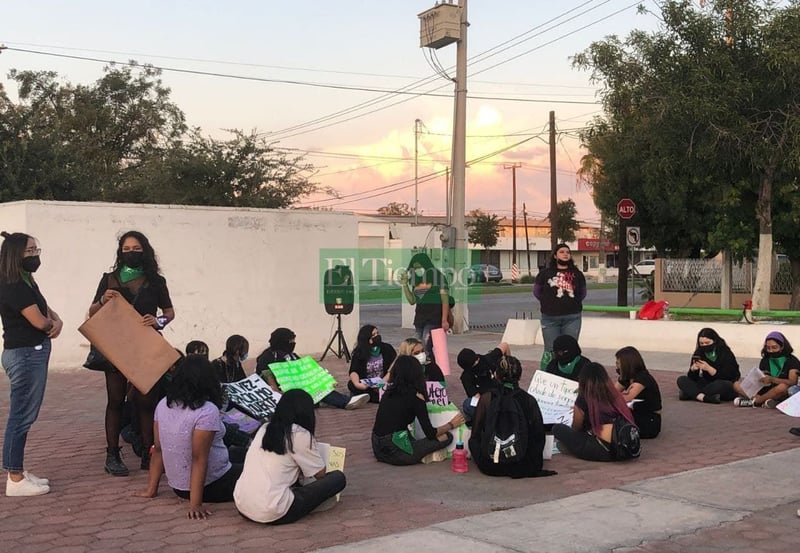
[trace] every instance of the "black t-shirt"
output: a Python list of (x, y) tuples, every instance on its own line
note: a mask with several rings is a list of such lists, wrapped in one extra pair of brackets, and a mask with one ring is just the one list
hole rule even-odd
[(468, 397), (473, 397), (477, 393), (483, 393), (489, 391), (497, 385), (492, 375), (497, 369), (499, 363), (503, 356), (503, 352), (499, 348), (495, 348), (486, 354), (478, 356), (479, 360), (476, 366), (463, 370), (460, 379)]
[(643, 390), (638, 395), (635, 399), (642, 400), (634, 403), (632, 409), (634, 413), (654, 412), (662, 410), (662, 401), (659, 387), (652, 374), (645, 370), (638, 373), (633, 379), (633, 383), (638, 383), (643, 386)]
[(414, 326), (423, 326), (427, 324), (440, 325), (442, 320), (442, 294), (447, 292), (448, 288), (448, 284), (445, 278), (441, 272), (435, 269), (428, 269), (423, 277), (414, 277), (412, 293), (416, 296), (416, 305), (414, 321)]
[(425, 401), (414, 395), (395, 395), (388, 393), (383, 396), (379, 404), (372, 432), (378, 436), (386, 436), (405, 429), (413, 422), (415, 418), (419, 420), (422, 429), (426, 437), (435, 440), (437, 432), (430, 422)]
[(150, 282), (143, 276), (134, 279), (126, 283), (121, 283), (117, 273), (104, 273), (98, 286), (93, 303), (99, 302), (100, 298), (108, 288), (118, 291), (141, 315), (156, 315), (160, 307), (162, 310), (173, 307), (165, 279), (160, 274), (155, 282)]
[(15, 283), (5, 284), (0, 284), (0, 316), (3, 326), (4, 349), (11, 349), (23, 347), (33, 347), (42, 343), (47, 336), (47, 334), (33, 326), (20, 312), (31, 305), (37, 305), (44, 316), (48, 315), (48, 310), (46, 301), (35, 282), (29, 285), (23, 280)]
[[(790, 378), (789, 372), (793, 370), (800, 371), (800, 360), (791, 353), (787, 357), (780, 374), (775, 378), (786, 379)], [(763, 356), (759, 364), (759, 368), (766, 376), (771, 376), (769, 358)]]

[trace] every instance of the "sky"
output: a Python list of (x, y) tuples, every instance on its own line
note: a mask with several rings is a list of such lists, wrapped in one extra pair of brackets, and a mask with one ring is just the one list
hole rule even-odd
[[(138, 2), (5, 0), (0, 25), (0, 43), (10, 48), (0, 53), (0, 81), (13, 99), (17, 88), (7, 77), (9, 70), (52, 70), (71, 83), (91, 83), (102, 76), (104, 62), (63, 57), (68, 56), (120, 62), (134, 60), (164, 68), (162, 80), (172, 91), (171, 98), (185, 113), (189, 124), (216, 138), (226, 138), (229, 129), (255, 130), (315, 166), (313, 181), (337, 191), (339, 198), (320, 195), (302, 200), (298, 205), (371, 213), (393, 201), (414, 206), (415, 120), (421, 120), (417, 151), (419, 213), (439, 216), (445, 213), (445, 169), (449, 163), (453, 108), (455, 44), (433, 51), (419, 46), (420, 13), (435, 6), (436, 0), (279, 2), (272, 0), (230, 2), (143, 0)], [(638, 14), (638, 3), (658, 14), (656, 0), (469, 0), (467, 160), (487, 159), (467, 167), (466, 207), (510, 217), (512, 210), (512, 171), (505, 166), (517, 162), (517, 215), (521, 216), (524, 202), (529, 217), (545, 217), (549, 209), (548, 113), (554, 110), (558, 132), (557, 171), (559, 200), (574, 199), (581, 220), (596, 225), (600, 221), (588, 191), (574, 176), (582, 155), (577, 133), (601, 111), (597, 90), (588, 73), (572, 68), (571, 57), (609, 35), (627, 36), (633, 29), (656, 30), (659, 21), (653, 13)], [(400, 90), (442, 95), (391, 94)], [(212, 74), (190, 74), (172, 69)]]

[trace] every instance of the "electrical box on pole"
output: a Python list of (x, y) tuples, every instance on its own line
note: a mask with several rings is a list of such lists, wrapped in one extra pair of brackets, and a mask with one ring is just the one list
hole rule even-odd
[(442, 3), (417, 15), (420, 21), (420, 47), (438, 49), (460, 40), (461, 28), (461, 10), (458, 5), (450, 3)]

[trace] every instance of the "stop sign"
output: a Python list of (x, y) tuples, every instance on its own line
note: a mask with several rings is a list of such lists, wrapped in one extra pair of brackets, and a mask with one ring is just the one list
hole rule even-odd
[(636, 211), (636, 207), (634, 202), (629, 198), (623, 198), (618, 202), (617, 207), (617, 212), (620, 218), (625, 219), (631, 219), (635, 215)]

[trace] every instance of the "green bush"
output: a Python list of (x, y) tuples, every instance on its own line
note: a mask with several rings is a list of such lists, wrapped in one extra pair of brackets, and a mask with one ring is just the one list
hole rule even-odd
[(519, 282), (523, 284), (533, 284), (535, 281), (535, 277), (531, 275), (525, 275), (521, 277)]

